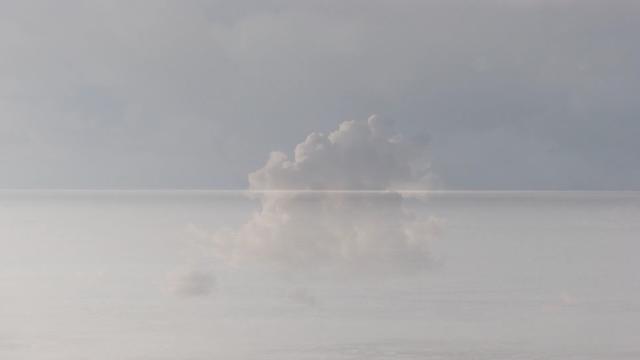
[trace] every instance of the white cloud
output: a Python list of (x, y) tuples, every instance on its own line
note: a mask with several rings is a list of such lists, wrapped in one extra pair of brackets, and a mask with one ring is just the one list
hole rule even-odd
[(273, 152), (264, 167), (249, 175), (250, 188), (254, 190), (277, 190), (281, 189), (292, 190), (386, 190), (404, 188), (426, 188), (428, 180), (428, 164), (426, 143), (413, 143), (401, 135), (393, 133), (392, 124), (372, 115), (367, 121), (347, 121), (340, 124), (339, 128), (327, 135), (315, 132), (311, 134), (301, 143), (296, 146), (293, 159), (289, 159), (285, 153)]
[[(266, 192), (260, 195), (261, 207), (241, 228), (218, 232), (214, 237), (217, 255), (226, 263), (237, 265), (255, 263), (274, 265), (283, 271), (337, 270), (352, 273), (372, 273), (387, 274), (425, 269), (430, 263), (429, 242), (437, 231), (437, 226), (432, 219), (420, 217), (405, 208), (401, 194), (392, 191), (373, 195), (354, 192), (321, 192)], [(373, 116), (367, 120), (343, 122), (337, 130), (329, 134), (313, 133), (296, 146), (293, 160), (280, 152), (272, 153), (265, 166), (249, 176), (250, 189), (257, 190), (387, 190), (401, 187), (425, 187), (428, 176), (426, 145), (413, 143), (393, 131), (391, 124)]]

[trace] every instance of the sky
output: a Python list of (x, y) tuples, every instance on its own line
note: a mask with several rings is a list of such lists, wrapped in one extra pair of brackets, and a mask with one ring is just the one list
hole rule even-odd
[(428, 148), (430, 163), (429, 188), (492, 190), (640, 190), (640, 112), (640, 49), (635, 38), (640, 31), (640, 3), (633, 0), (601, 0), (305, 1), (214, 1), (202, 0), (112, 1), (0, 1), (0, 188), (242, 189), (252, 186), (247, 175), (264, 166), (275, 150), (295, 159), (293, 149), (311, 134), (330, 134), (347, 121), (366, 122), (372, 114), (392, 124), (414, 147)]

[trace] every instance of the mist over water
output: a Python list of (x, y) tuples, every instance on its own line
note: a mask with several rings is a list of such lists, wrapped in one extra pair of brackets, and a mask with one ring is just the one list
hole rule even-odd
[[(245, 359), (634, 359), (640, 358), (640, 281), (637, 262), (640, 228), (640, 194), (631, 192), (582, 193), (470, 192), (442, 192), (406, 195), (366, 193), (344, 194), (328, 203), (325, 196), (303, 195), (285, 205), (296, 212), (264, 211), (265, 204), (281, 208), (280, 200), (268, 204), (257, 193), (181, 192), (1, 192), (0, 202), (0, 358), (7, 359)], [(275, 249), (253, 246), (253, 238), (290, 236)], [(233, 257), (219, 248), (231, 233), (234, 237)], [(332, 246), (318, 247), (319, 240), (332, 236)], [(281, 254), (300, 254), (305, 264)], [(429, 219), (429, 227), (417, 227), (421, 219)], [(388, 246), (400, 238), (403, 246)], [(315, 224), (306, 220), (313, 218), (323, 219)]]

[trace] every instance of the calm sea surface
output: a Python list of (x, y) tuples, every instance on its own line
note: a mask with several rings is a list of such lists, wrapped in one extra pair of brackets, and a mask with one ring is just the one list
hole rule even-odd
[[(372, 265), (357, 274), (314, 272), (300, 263), (276, 269), (258, 262), (225, 263), (216, 256), (223, 234), (241, 230), (264, 205), (259, 194), (248, 195), (236, 192), (5, 191), (0, 193), (0, 359), (105, 359), (146, 360), (269, 359), (640, 359), (640, 193), (628, 192), (544, 192), (444, 192), (406, 195), (400, 199), (377, 193), (334, 194), (331, 203), (350, 204), (355, 196), (363, 206), (340, 215), (342, 228), (351, 221), (362, 223), (370, 218), (387, 224), (391, 232), (398, 222), (395, 212), (400, 211), (408, 218), (431, 218), (428, 265), (418, 271), (394, 271), (395, 263), (379, 272)], [(326, 194), (310, 194), (295, 207), (296, 217), (309, 208), (311, 223)], [(331, 232), (332, 222), (320, 221), (308, 230)], [(277, 225), (270, 236), (291, 236), (284, 225)], [(297, 234), (294, 243), (304, 243), (306, 236)], [(367, 232), (352, 235), (366, 241)]]

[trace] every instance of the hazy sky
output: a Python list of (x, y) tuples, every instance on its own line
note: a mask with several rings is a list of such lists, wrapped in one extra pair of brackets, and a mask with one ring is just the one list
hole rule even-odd
[(619, 0), (349, 1), (167, 1), (0, 1), (0, 187), (117, 188), (247, 188), (247, 174), (261, 167), (274, 149), (289, 152), (312, 131), (331, 132), (346, 119), (366, 120), (372, 113), (394, 121), (398, 131), (410, 137), (412, 142), (428, 144), (437, 186), (454, 189), (640, 189), (640, 100), (640, 47), (636, 39), (640, 29), (640, 2)]

